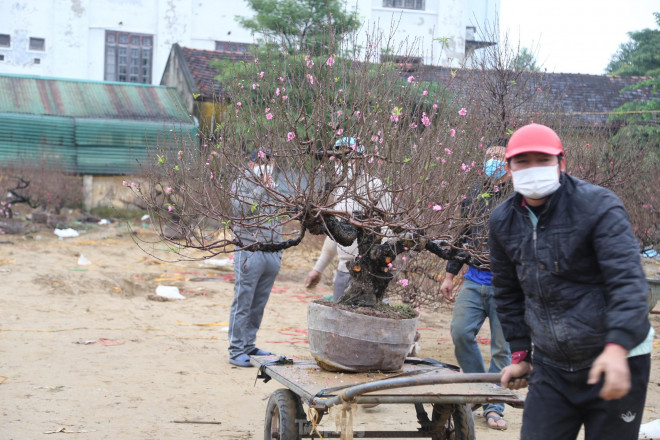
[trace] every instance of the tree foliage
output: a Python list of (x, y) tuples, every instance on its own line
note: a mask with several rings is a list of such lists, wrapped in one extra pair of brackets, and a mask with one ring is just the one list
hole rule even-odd
[[(485, 180), (483, 170), (484, 152), (490, 142), (533, 120), (553, 127), (571, 149), (567, 155), (573, 175), (622, 191), (631, 177), (631, 157), (608, 156), (610, 147), (603, 135), (585, 140), (586, 134), (566, 125), (543, 103), (543, 73), (506, 70), (514, 54), (489, 52), (480, 69), (446, 69), (443, 77), (434, 68), (411, 73), (395, 63), (381, 63), (378, 36), (368, 36), (365, 47), (351, 52), (335, 45), (317, 57), (308, 52), (285, 53), (270, 44), (252, 60), (240, 63), (220, 74), (230, 100), (213, 133), (199, 133), (199, 142), (183, 142), (178, 153), (157, 150), (146, 185), (130, 185), (144, 200), (160, 235), (150, 250), (145, 242), (142, 248), (162, 259), (206, 258), (238, 249), (276, 251), (299, 245), (306, 234), (326, 234), (342, 245), (356, 243), (360, 252), (350, 269), (352, 279), (346, 299), (352, 304), (372, 304), (389, 290), (419, 305), (421, 294), (429, 301), (439, 302), (437, 281), (444, 259), (453, 259), (480, 268), (488, 268), (488, 255), (483, 234), (466, 245), (460, 234), (468, 226), (486, 223), (485, 214), (461, 215), (461, 206), (466, 195)], [(248, 167), (246, 157), (253, 151), (269, 152), (277, 165), (272, 180), (264, 179)], [(235, 232), (249, 226), (269, 233), (278, 222), (284, 224), (281, 242), (242, 242)], [(268, 201), (254, 202), (235, 192), (235, 181), (247, 181), (268, 195)], [(356, 138), (359, 149), (335, 149), (336, 142), (346, 137)], [(385, 190), (391, 201), (385, 210), (379, 203)], [(652, 224), (644, 230), (656, 235), (657, 227)], [(511, 191), (506, 185), (492, 191)], [(337, 208), (351, 204), (352, 210)], [(239, 204), (242, 212), (232, 208)]]
[(543, 65), (538, 65), (535, 54), (529, 49), (524, 46), (509, 62), (508, 69), (514, 71), (541, 71)]
[[(645, 29), (644, 30), (631, 32), (629, 34), (631, 41), (622, 44), (606, 68), (607, 73), (624, 76), (639, 76), (644, 78), (634, 85), (623, 90), (651, 89), (654, 94), (660, 91), (660, 29)], [(610, 117), (610, 121), (619, 121), (623, 124), (622, 132), (636, 136), (642, 141), (649, 141), (660, 145), (660, 98), (654, 98), (645, 102), (639, 101), (628, 102), (616, 109), (614, 114)], [(660, 27), (660, 13), (654, 13), (657, 23)], [(657, 155), (652, 159), (656, 161), (659, 159)]]
[(256, 14), (252, 18), (237, 16), (238, 22), (244, 27), (264, 36), (269, 41), (281, 40), (281, 44), (289, 53), (300, 52), (316, 55), (327, 53), (334, 40), (341, 40), (343, 36), (356, 30), (360, 26), (357, 11), (347, 11), (345, 2), (340, 0), (247, 0), (248, 5)]

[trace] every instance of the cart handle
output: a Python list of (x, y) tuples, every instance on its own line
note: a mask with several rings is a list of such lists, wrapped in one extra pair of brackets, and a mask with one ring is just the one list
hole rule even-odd
[(429, 376), (416, 376), (395, 378), (360, 384), (347, 389), (339, 394), (323, 401), (323, 404), (327, 407), (331, 407), (344, 402), (352, 401), (356, 397), (371, 392), (390, 389), (426, 385), (461, 383), (500, 383), (501, 377), (501, 373), (453, 373), (448, 374)]

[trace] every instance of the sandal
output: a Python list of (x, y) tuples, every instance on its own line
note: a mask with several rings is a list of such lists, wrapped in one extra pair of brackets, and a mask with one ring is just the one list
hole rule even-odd
[[(500, 416), (493, 412), (486, 415), (486, 422), (488, 427), (495, 430), (506, 430), (508, 427), (508, 425), (502, 416)], [(505, 422), (504, 426), (497, 425), (499, 421), (503, 421)]]

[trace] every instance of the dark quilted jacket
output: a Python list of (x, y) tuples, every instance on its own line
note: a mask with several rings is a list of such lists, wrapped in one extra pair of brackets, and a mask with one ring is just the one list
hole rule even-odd
[(551, 196), (538, 216), (538, 226), (534, 227), (520, 195), (514, 194), (492, 211), (489, 226), (490, 261), (498, 315), (512, 352), (534, 348), (534, 358), (553, 366), (572, 371), (589, 367), (608, 342), (617, 343), (629, 350), (643, 341), (649, 332), (647, 284), (640, 260), (640, 249), (632, 231), (628, 216), (620, 199), (610, 191), (562, 173), (560, 189)]

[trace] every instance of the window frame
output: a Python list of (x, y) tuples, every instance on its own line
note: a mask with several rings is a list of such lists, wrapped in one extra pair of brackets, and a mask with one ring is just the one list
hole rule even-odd
[(220, 52), (226, 54), (247, 54), (248, 50), (251, 45), (247, 43), (225, 41), (215, 40), (215, 51)]
[(106, 30), (104, 41), (104, 80), (109, 81), (122, 82), (138, 84), (151, 84), (153, 79), (153, 50), (154, 35), (119, 31)]
[[(45, 38), (37, 37), (29, 37), (28, 42), (28, 50), (38, 52), (45, 52), (46, 50), (46, 40)], [(41, 42), (41, 44), (40, 48), (34, 46), (39, 46), (37, 42)]]
[(6, 45), (2, 44), (0, 44), (0, 48), (4, 48), (6, 49), (11, 48), (11, 35), (9, 34), (0, 34), (0, 37), (7, 37), (7, 43)]
[(382, 8), (391, 8), (411, 10), (422, 11), (426, 11), (425, 4), (425, 0), (382, 0)]

